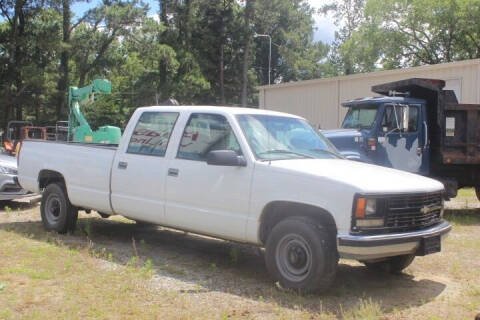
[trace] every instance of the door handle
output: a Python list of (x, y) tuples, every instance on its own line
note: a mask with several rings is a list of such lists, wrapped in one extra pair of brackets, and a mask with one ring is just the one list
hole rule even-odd
[(168, 171), (168, 176), (177, 177), (178, 177), (179, 171), (178, 169), (174, 168), (169, 168)]
[(120, 161), (118, 164), (118, 169), (127, 169), (128, 163), (126, 162)]
[(416, 150), (416, 153), (419, 157), (423, 152), (423, 148), (422, 147), (418, 147)]

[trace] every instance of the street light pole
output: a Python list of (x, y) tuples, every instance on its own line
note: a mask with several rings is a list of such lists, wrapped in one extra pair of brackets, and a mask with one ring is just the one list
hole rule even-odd
[(271, 82), (271, 56), (272, 40), (270, 35), (264, 34), (254, 34), (254, 38), (261, 37), (268, 37), (269, 39), (269, 52), (268, 69), (268, 83), (270, 86)]

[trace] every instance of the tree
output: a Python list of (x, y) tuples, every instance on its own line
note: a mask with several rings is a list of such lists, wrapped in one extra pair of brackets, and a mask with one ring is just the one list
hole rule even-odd
[(244, 55), (243, 59), (242, 80), (242, 106), (247, 106), (247, 97), (248, 77), (248, 73), (250, 61), (249, 56), (250, 47), (252, 35), (250, 22), (254, 13), (254, 4), (255, 0), (246, 0), (244, 16)]
[(335, 24), (339, 29), (335, 33), (335, 39), (332, 52), (331, 60), (337, 67), (340, 74), (346, 74), (346, 75), (365, 70), (358, 70), (355, 65), (355, 61), (358, 53), (355, 49), (359, 46), (364, 39), (360, 30), (361, 26), (365, 22), (364, 13), (365, 0), (344, 0), (331, 2), (322, 6), (320, 10), (323, 14), (328, 15), (333, 13)]
[(87, 76), (104, 62), (104, 58), (110, 46), (113, 42), (121, 37), (128, 37), (146, 14), (147, 8), (139, 4), (137, 0), (128, 1), (114, 0), (104, 0), (103, 5), (90, 11), (84, 23), (80, 24), (75, 30), (72, 41), (72, 48), (74, 53), (72, 57), (76, 62), (78, 81), (78, 86), (82, 87), (86, 84)]
[(33, 120), (38, 125), (53, 125), (58, 118), (64, 120), (69, 86), (86, 86), (96, 77), (108, 78), (112, 82), (113, 92), (84, 107), (84, 111), (93, 127), (109, 124), (123, 126), (135, 107), (160, 103), (167, 98), (174, 97), (184, 104), (252, 104), (256, 102), (255, 86), (266, 82), (268, 75), (268, 41), (254, 40), (253, 33), (266, 33), (272, 36), (272, 78), (275, 82), (290, 81), (332, 75), (332, 69), (326, 58), (330, 47), (321, 43), (313, 43), (313, 10), (305, 0), (242, 1), (228, 0), (159, 0), (160, 10), (158, 17), (147, 17), (148, 7), (140, 0), (103, 0), (96, 6), (79, 17), (74, 16), (71, 7), (77, 0), (0, 0), (0, 13), (3, 19), (0, 23), (0, 102), (3, 123), (13, 118)]
[(59, 27), (56, 13), (48, 8), (44, 8), (45, 1), (31, 1), (27, 2), (23, 0), (10, 0), (0, 2), (0, 11), (5, 21), (1, 25), (1, 38), (3, 39), (0, 51), (0, 57), (3, 67), (1, 77), (2, 90), (3, 124), (12, 118), (23, 119), (25, 111), (35, 107), (39, 111), (34, 101), (44, 92), (48, 91), (49, 77), (43, 71), (48, 71), (59, 45)]
[[(257, 1), (255, 8), (255, 31), (260, 34), (269, 34), (272, 39), (272, 45), (271, 78), (273, 83), (309, 79), (313, 77), (327, 76), (331, 73), (323, 73), (330, 68), (323, 68), (328, 50), (326, 45), (313, 43), (313, 33), (314, 23), (312, 15), (314, 11), (307, 2), (300, 0), (285, 1), (281, 0), (273, 0), (269, 1)], [(262, 38), (257, 38), (254, 56), (257, 76), (262, 84), (268, 83), (268, 68), (269, 46), (268, 41)]]

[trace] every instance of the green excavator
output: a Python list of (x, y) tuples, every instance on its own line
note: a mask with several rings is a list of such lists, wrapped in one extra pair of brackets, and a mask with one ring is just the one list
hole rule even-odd
[(121, 132), (120, 128), (113, 126), (104, 126), (100, 127), (95, 131), (92, 130), (88, 122), (81, 111), (81, 106), (94, 101), (96, 94), (111, 94), (111, 81), (104, 79), (95, 79), (91, 85), (82, 88), (72, 87), (69, 88), (69, 93), (68, 100), (70, 111), (69, 115), (68, 138), (69, 141), (89, 143), (119, 144), (121, 136)]

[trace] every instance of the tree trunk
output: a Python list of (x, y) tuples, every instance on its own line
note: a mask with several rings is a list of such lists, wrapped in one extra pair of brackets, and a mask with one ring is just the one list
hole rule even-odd
[(224, 54), (225, 32), (225, 26), (224, 17), (226, 9), (226, 0), (223, 0), (223, 9), (221, 13), (220, 25), (219, 27), (220, 31), (220, 35), (219, 40), (220, 41), (219, 48), (219, 65), (220, 97), (220, 101), (221, 105), (225, 105), (226, 103), (225, 95), (224, 80)]
[(221, 104), (224, 105), (226, 104), (225, 96), (224, 83), (224, 48), (223, 39), (222, 42), (220, 45), (219, 49), (220, 53), (219, 72), (220, 90)]
[(69, 81), (69, 69), (68, 65), (69, 57), (69, 50), (68, 45), (70, 44), (71, 22), (70, 0), (62, 0), (63, 20), (63, 44), (67, 47), (62, 50), (61, 54), (59, 71), (60, 75), (57, 86), (58, 90), (58, 98), (57, 102), (56, 115), (58, 121), (63, 119), (64, 110), (66, 110)]
[(246, 3), (244, 19), (245, 26), (244, 35), (245, 39), (244, 50), (243, 64), (242, 79), (242, 91), (241, 100), (242, 106), (247, 106), (247, 92), (248, 80), (249, 58), (249, 53), (251, 37), (250, 30), (250, 20), (252, 17), (254, 0), (246, 0)]
[[(159, 84), (160, 100), (163, 101), (169, 98), (167, 78), (167, 66), (166, 62), (162, 59), (159, 64), (159, 73), (160, 75)], [(159, 0), (160, 17), (160, 21), (162, 22), (166, 29), (159, 35), (159, 44), (165, 43), (164, 38), (166, 36), (168, 25), (167, 9), (168, 0)]]
[(10, 92), (9, 96), (13, 99), (10, 101), (13, 112), (17, 111), (16, 112), (15, 116), (17, 120), (22, 120), (22, 107), (20, 102), (19, 104), (19, 93), (22, 86), (22, 81), (20, 68), (23, 62), (22, 59), (23, 52), (22, 51), (21, 39), (24, 34), (25, 26), (25, 19), (23, 11), (24, 0), (16, 0), (15, 4), (14, 25), (12, 29), (12, 50), (10, 58), (10, 66), (11, 83), (14, 83), (16, 87), (15, 93)]

